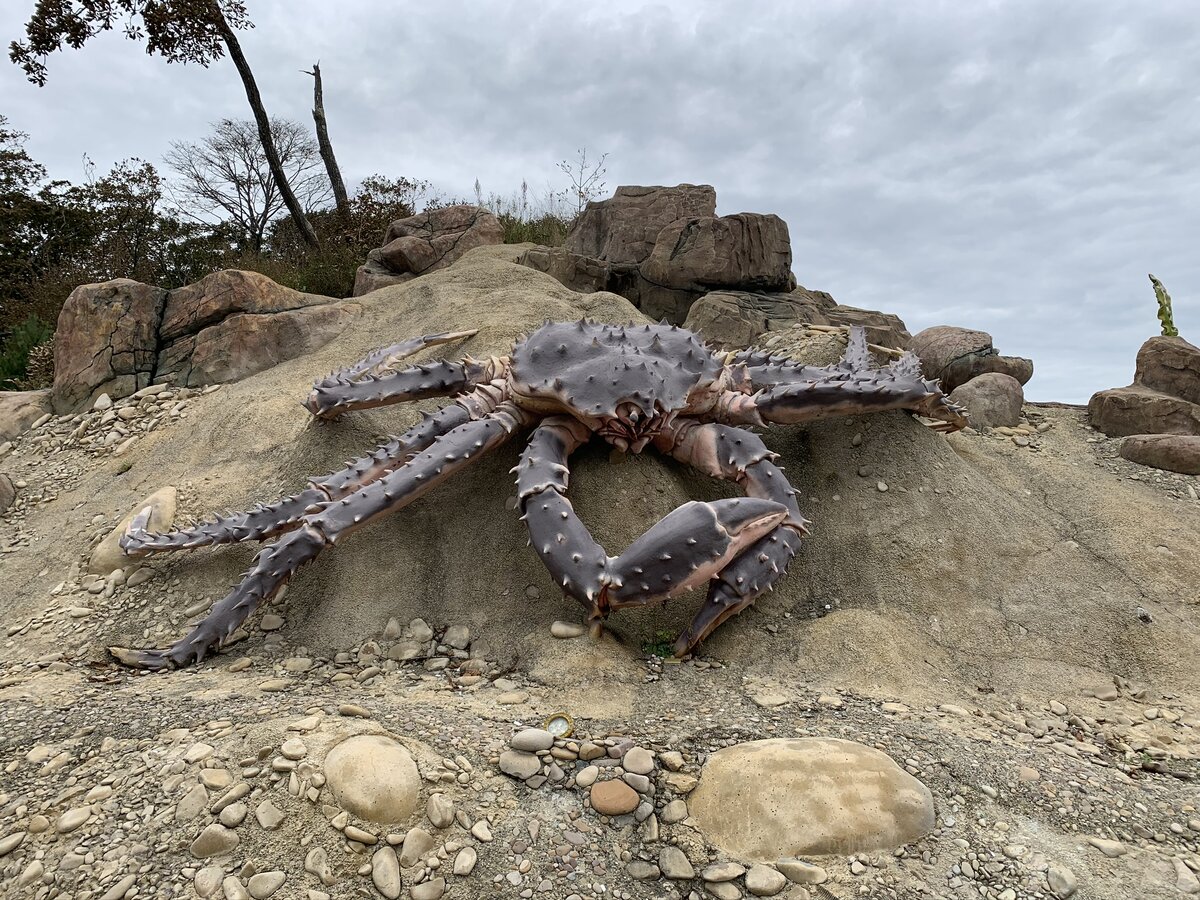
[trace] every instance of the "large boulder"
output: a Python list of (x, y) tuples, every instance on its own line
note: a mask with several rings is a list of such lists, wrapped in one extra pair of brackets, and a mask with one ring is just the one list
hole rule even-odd
[(1200, 435), (1156, 434), (1140, 434), (1126, 437), (1121, 443), (1118, 453), (1125, 459), (1143, 465), (1189, 475), (1200, 475)]
[(978, 376), (954, 389), (949, 396), (950, 400), (967, 408), (971, 425), (978, 429), (1000, 426), (1012, 427), (1019, 424), (1024, 401), (1022, 384), (1010, 375), (990, 371)]
[(518, 261), (552, 275), (579, 293), (603, 290), (623, 295), (651, 317), (682, 323), (697, 298), (714, 289), (753, 291), (788, 291), (795, 287), (787, 225), (776, 216), (748, 212), (717, 218), (715, 192), (711, 186), (682, 185), (671, 187), (621, 186), (609, 200), (590, 203), (573, 227), (563, 247), (530, 249)]
[(673, 187), (649, 186), (619, 186), (611, 199), (589, 202), (565, 241), (565, 249), (574, 255), (590, 257), (610, 263), (639, 265), (649, 258), (663, 229), (681, 220), (716, 216), (716, 190), (710, 185), (679, 184)]
[(55, 339), (55, 375), (52, 390), (52, 402), (56, 412), (68, 412), (90, 403), (103, 392), (115, 398), (126, 396), (151, 383), (156, 365), (157, 330), (168, 291), (125, 278), (79, 286), (69, 295), (59, 315)]
[(255, 272), (228, 270), (213, 273), (194, 284), (170, 292), (166, 300), (158, 337), (160, 348), (154, 380), (188, 386), (233, 381), (308, 352), (324, 344), (337, 335), (360, 310), (359, 304), (296, 291)]
[(1129, 386), (1097, 392), (1089, 399), (1088, 414), (1092, 425), (1105, 434), (1114, 437), (1139, 434), (1167, 434), (1200, 435), (1200, 405), (1135, 383)]
[(890, 314), (839, 305), (829, 293), (798, 287), (789, 293), (758, 293), (728, 290), (709, 292), (693, 303), (683, 324), (710, 341), (727, 348), (751, 346), (769, 333), (785, 330), (797, 325), (860, 325), (865, 327), (869, 343), (906, 350), (912, 339), (900, 317)]
[(45, 414), (52, 412), (50, 388), (32, 391), (8, 391), (0, 392), (0, 442), (10, 440), (26, 430)]
[(855, 742), (832, 738), (776, 738), (737, 744), (720, 750), (708, 757), (698, 786), (689, 797), (689, 811), (704, 836), (724, 851), (740, 859), (766, 862), (788, 857), (853, 853), (874, 850), (889, 850), (919, 839), (933, 829), (935, 818), (931, 791), (882, 752)]
[(447, 267), (469, 250), (476, 247), (503, 243), (503, 227), (494, 214), (480, 206), (460, 204), (431, 210), (391, 223), (385, 235), (383, 246), (369, 252), (367, 261), (356, 274), (353, 296), (359, 296), (389, 285), (403, 282), (432, 271)]
[(90, 403), (103, 392), (115, 399), (127, 396), (155, 381), (191, 386), (237, 380), (315, 349), (337, 336), (360, 311), (360, 304), (296, 291), (278, 284), (260, 273), (229, 270), (213, 273), (194, 284), (170, 291), (124, 279), (79, 287), (69, 297), (60, 316), (55, 341), (56, 362), (52, 401), (55, 411), (68, 412)]
[(1144, 342), (1137, 355), (1134, 382), (1195, 404), (1200, 404), (1200, 348), (1179, 337), (1155, 336)]
[(1012, 376), (1023, 385), (1029, 381), (1033, 373), (1033, 361), (1025, 358), (1002, 356), (994, 349), (992, 335), (978, 330), (943, 325), (927, 328), (912, 337), (911, 348), (922, 361), (922, 368), (926, 377), (939, 380), (944, 391), (949, 392), (982, 374), (993, 372)]

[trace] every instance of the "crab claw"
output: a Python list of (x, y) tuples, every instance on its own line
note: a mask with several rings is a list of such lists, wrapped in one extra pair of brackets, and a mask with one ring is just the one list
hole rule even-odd
[(140, 558), (148, 555), (149, 551), (139, 546), (148, 534), (147, 528), (154, 508), (148, 505), (142, 509), (133, 517), (120, 537), (118, 543), (124, 555), (131, 558)]
[(610, 560), (608, 602), (611, 608), (641, 604), (653, 599), (670, 597), (706, 583), (749, 547), (771, 532), (788, 518), (789, 510), (783, 505), (772, 500), (744, 497), (706, 503), (691, 501), (674, 510), (636, 540), (617, 558)]

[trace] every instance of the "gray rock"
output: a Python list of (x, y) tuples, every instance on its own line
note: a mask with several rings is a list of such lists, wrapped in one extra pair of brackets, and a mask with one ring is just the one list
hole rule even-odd
[(477, 851), (472, 847), (467, 846), (460, 850), (455, 858), (453, 866), (453, 875), (466, 877), (472, 873), (477, 863), (478, 857)]
[(400, 896), (403, 885), (398, 858), (393, 848), (389, 846), (385, 846), (374, 852), (372, 857), (371, 870), (372, 880), (375, 886), (384, 897), (390, 900), (397, 900)]
[(428, 799), (426, 812), (431, 823), (438, 828), (446, 828), (453, 824), (455, 816), (454, 804), (451, 799), (442, 793), (434, 793)]
[(786, 876), (778, 870), (763, 864), (753, 865), (746, 875), (745, 882), (747, 890), (753, 895), (763, 897), (774, 896), (782, 891), (788, 880)]
[(996, 373), (986, 373), (977, 376), (956, 388), (949, 395), (950, 400), (966, 407), (972, 427), (979, 429), (1001, 426), (1013, 427), (1019, 424), (1024, 401), (1023, 390), (1020, 381), (1008, 375)]
[(270, 897), (280, 889), (286, 881), (287, 875), (282, 871), (268, 871), (251, 876), (247, 884), (249, 895), (256, 900), (265, 900)]
[(510, 746), (515, 750), (533, 752), (550, 749), (554, 742), (554, 736), (549, 732), (543, 729), (533, 728), (527, 728), (513, 735), (509, 742)]
[(445, 892), (446, 882), (444, 878), (438, 877), (411, 887), (410, 894), (412, 900), (439, 900)]
[(626, 865), (626, 873), (631, 877), (637, 880), (656, 880), (661, 877), (661, 871), (657, 865), (641, 860), (633, 860)]
[(676, 880), (683, 880), (695, 877), (695, 871), (690, 861), (680, 848), (673, 846), (668, 846), (661, 851), (658, 862), (659, 867), (665, 877)]
[(654, 771), (654, 757), (651, 752), (643, 748), (635, 746), (629, 749), (622, 759), (622, 767), (628, 772), (644, 776), (648, 775)]
[(1078, 886), (1077, 880), (1074, 874), (1069, 868), (1059, 865), (1051, 865), (1047, 871), (1047, 879), (1050, 889), (1059, 900), (1066, 900), (1076, 893)]
[(542, 764), (538, 757), (532, 753), (518, 750), (510, 750), (502, 753), (499, 760), (499, 768), (503, 773), (520, 780), (524, 780), (541, 772)]
[(408, 830), (403, 842), (401, 852), (399, 856), (399, 863), (402, 868), (409, 868), (415, 864), (435, 846), (435, 840), (427, 831), (419, 827)]
[(189, 850), (194, 857), (202, 859), (224, 855), (236, 849), (240, 842), (237, 833), (219, 824), (214, 823), (207, 826), (191, 844)]

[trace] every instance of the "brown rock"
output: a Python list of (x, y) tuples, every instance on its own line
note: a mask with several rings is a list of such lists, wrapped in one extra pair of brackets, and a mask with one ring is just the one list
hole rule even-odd
[(680, 184), (672, 187), (656, 186), (619, 186), (612, 198), (588, 203), (566, 239), (565, 248), (569, 253), (615, 264), (631, 264), (636, 267), (649, 257), (660, 234), (664, 228), (682, 219), (716, 216), (716, 199), (714, 187), (707, 185)]
[(155, 368), (158, 324), (167, 295), (166, 290), (127, 279), (116, 280), (79, 286), (69, 295), (59, 316), (55, 339), (55, 375), (52, 391), (52, 402), (56, 411), (66, 413), (91, 402), (103, 392), (115, 399), (127, 396), (150, 383)]
[(725, 748), (709, 756), (699, 785), (689, 798), (689, 810), (706, 838), (723, 850), (743, 861), (771, 862), (784, 857), (838, 854), (897, 847), (923, 836), (934, 827), (934, 810), (931, 792), (881, 751), (854, 742), (830, 738), (796, 738), (753, 741)]
[(1122, 457), (1138, 464), (1190, 475), (1200, 475), (1200, 436), (1194, 435), (1160, 434), (1140, 434), (1126, 437), (1120, 445), (1119, 452)]
[(50, 395), (50, 388), (32, 391), (0, 391), (0, 442), (10, 440), (28, 429), (33, 423), (47, 413), (52, 411)]
[(1136, 384), (1098, 392), (1089, 400), (1088, 413), (1092, 425), (1109, 436), (1122, 436), (1140, 434), (1183, 434), (1200, 435), (1200, 405)]
[(366, 263), (360, 267), (355, 280), (354, 295), (358, 296), (391, 284), (395, 284), (450, 265), (472, 248), (503, 243), (503, 228), (495, 215), (480, 206), (462, 204), (431, 210), (391, 223), (384, 237), (384, 246), (370, 252)]
[(0, 473), (0, 515), (4, 514), (12, 505), (15, 501), (16, 495), (16, 490), (14, 484), (7, 475)]
[(1024, 400), (1022, 385), (1017, 379), (1005, 374), (991, 372), (979, 375), (953, 390), (949, 396), (950, 400), (967, 408), (972, 426), (976, 428), (1003, 426), (1013, 427), (1019, 424)]
[(639, 268), (643, 277), (656, 286), (700, 291), (723, 287), (765, 291), (789, 291), (796, 286), (791, 269), (791, 248), (787, 225), (777, 216), (769, 214), (740, 213), (722, 217), (696, 217), (678, 220), (661, 230), (651, 254)]
[(623, 781), (613, 779), (593, 784), (590, 791), (590, 797), (593, 808), (602, 815), (620, 815), (633, 812), (638, 806), (640, 799), (636, 791)]
[(1138, 352), (1134, 382), (1152, 389), (1200, 405), (1200, 348), (1179, 337), (1155, 336), (1146, 341)]
[(125, 517), (93, 550), (88, 562), (88, 573), (106, 575), (117, 569), (135, 565), (135, 561), (124, 555), (118, 542), (134, 516), (147, 507), (152, 509), (147, 525), (150, 532), (161, 532), (169, 530), (176, 512), (177, 492), (175, 487), (167, 486), (157, 490), (136, 504)]
[(926, 377), (940, 380), (943, 391), (950, 392), (975, 377), (990, 372), (1005, 374), (1015, 378), (1023, 385), (1033, 376), (1033, 362), (1025, 358), (1000, 356), (993, 346), (991, 334), (981, 331), (951, 326), (935, 326), (923, 330), (912, 338), (911, 349), (920, 357)]

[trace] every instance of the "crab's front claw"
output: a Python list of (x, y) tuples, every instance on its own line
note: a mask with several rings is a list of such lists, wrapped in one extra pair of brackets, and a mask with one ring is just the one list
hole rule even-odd
[(140, 558), (151, 552), (143, 547), (143, 542), (149, 537), (148, 528), (153, 511), (153, 507), (147, 505), (132, 518), (125, 531), (119, 538), (118, 543), (124, 555), (130, 558)]
[(654, 599), (669, 597), (706, 583), (748, 548), (773, 531), (789, 517), (789, 509), (776, 501), (746, 497), (719, 500), (709, 503), (691, 501), (674, 510), (636, 540), (618, 557), (610, 561), (608, 602), (609, 608), (638, 605)]

